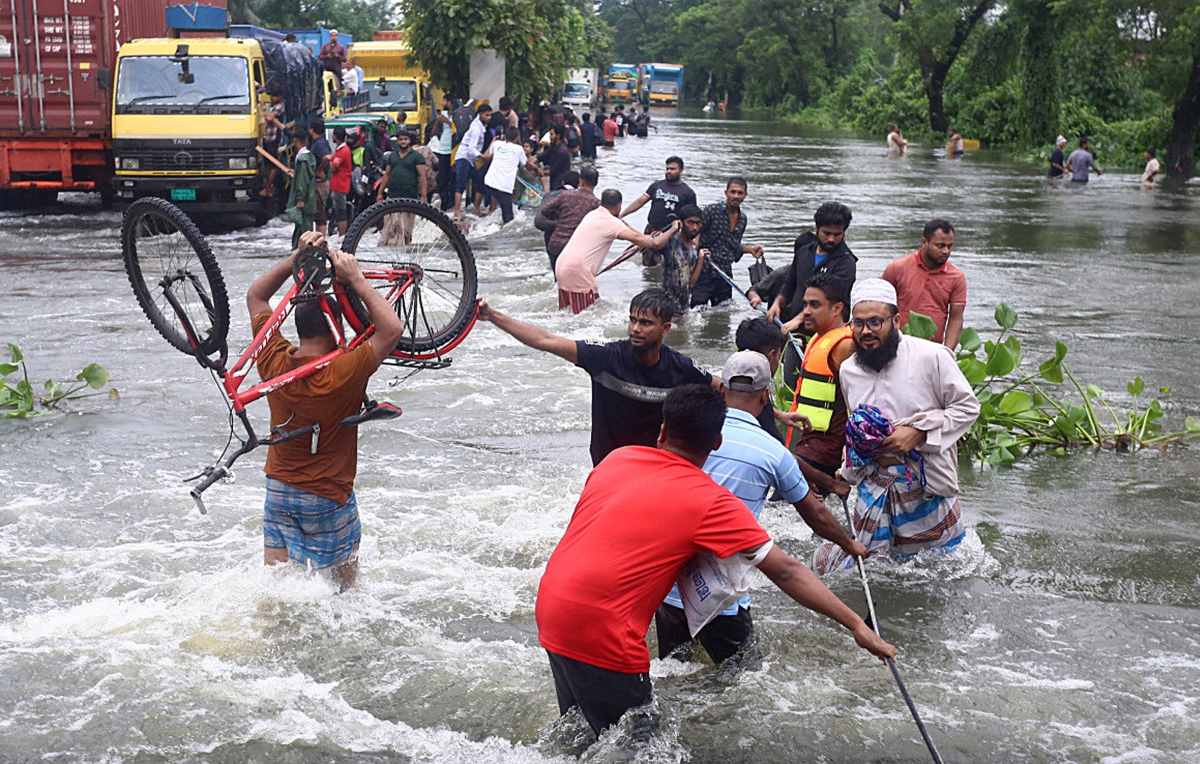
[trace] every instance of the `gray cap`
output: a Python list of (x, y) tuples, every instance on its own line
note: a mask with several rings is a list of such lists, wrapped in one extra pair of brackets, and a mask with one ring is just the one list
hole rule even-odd
[(771, 383), (771, 373), (768, 359), (761, 353), (749, 350), (733, 353), (727, 360), (724, 366), (722, 376), (725, 386), (729, 389), (740, 392), (757, 392), (769, 387)]

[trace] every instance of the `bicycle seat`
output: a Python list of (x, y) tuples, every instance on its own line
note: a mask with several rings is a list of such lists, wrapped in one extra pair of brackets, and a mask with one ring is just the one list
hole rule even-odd
[(366, 404), (360, 413), (344, 418), (339, 424), (343, 426), (355, 426), (366, 422), (390, 420), (401, 416), (402, 412), (399, 407), (391, 403), (370, 401)]

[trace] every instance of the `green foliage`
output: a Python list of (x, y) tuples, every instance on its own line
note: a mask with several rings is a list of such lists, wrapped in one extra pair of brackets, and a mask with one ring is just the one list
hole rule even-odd
[[(960, 444), (963, 453), (985, 464), (996, 466), (1010, 465), (1024, 455), (1039, 449), (1062, 455), (1079, 447), (1109, 448), (1121, 451), (1131, 451), (1200, 437), (1200, 422), (1189, 416), (1182, 431), (1166, 431), (1163, 424), (1165, 411), (1160, 398), (1144, 399), (1145, 381), (1138, 375), (1124, 388), (1133, 405), (1120, 411), (1105, 391), (1093, 384), (1084, 384), (1075, 377), (1066, 363), (1068, 346), (1057, 340), (1053, 354), (1038, 365), (1036, 372), (1022, 372), (1022, 345), (1010, 332), (1017, 323), (1018, 314), (1003, 302), (993, 312), (1000, 336), (981, 343), (978, 331), (964, 329), (957, 352), (957, 362), (980, 402), (980, 416)], [(913, 334), (913, 323), (912, 316), (906, 333)], [(929, 329), (922, 321), (917, 323), (918, 328)], [(1159, 393), (1165, 396), (1169, 391), (1161, 387)], [(1067, 386), (1065, 394), (1058, 389)]]
[(389, 27), (392, 21), (392, 0), (230, 0), (228, 7), (234, 23), (250, 23), (273, 28), (311, 28), (319, 26), (334, 28), (351, 35), (355, 40), (369, 40), (376, 30)]
[[(17, 345), (10, 343), (8, 347), (9, 362), (0, 362), (0, 416), (7, 418), (24, 418), (44, 413), (57, 408), (64, 402), (87, 397), (99, 393), (83, 393), (89, 389), (99, 391), (108, 384), (109, 374), (101, 365), (93, 363), (87, 364), (69, 383), (46, 379), (39, 394), (30, 382), (23, 352)], [(117, 390), (111, 387), (107, 393), (111, 399), (117, 397)]]
[[(466, 94), (469, 88), (469, 59), (471, 49), (494, 49), (507, 58), (507, 94), (522, 103), (548, 94), (561, 85), (568, 64), (583, 62), (597, 63), (609, 41), (607, 27), (587, 18), (593, 13), (589, 5), (569, 0), (449, 0), (399, 0), (396, 6), (415, 58), (429, 71), (436, 82), (458, 94)], [(600, 50), (589, 49), (590, 44), (602, 46)]]

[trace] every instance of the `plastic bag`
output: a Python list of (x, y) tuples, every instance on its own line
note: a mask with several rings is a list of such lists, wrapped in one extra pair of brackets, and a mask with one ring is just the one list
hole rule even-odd
[(739, 553), (723, 559), (717, 557), (710, 552), (704, 552), (693, 557), (682, 569), (677, 579), (677, 585), (684, 608), (690, 633), (693, 637), (710, 621), (748, 592), (750, 587), (750, 573), (766, 556), (773, 545), (769, 540), (750, 555)]

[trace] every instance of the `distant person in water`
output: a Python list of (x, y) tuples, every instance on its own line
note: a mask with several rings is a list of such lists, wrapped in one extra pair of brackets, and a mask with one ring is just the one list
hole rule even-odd
[(1079, 138), (1079, 147), (1071, 153), (1066, 162), (1065, 169), (1071, 173), (1071, 181), (1077, 183), (1087, 183), (1092, 169), (1099, 175), (1103, 175), (1103, 171), (1095, 162), (1094, 156), (1091, 152), (1089, 140), (1086, 135)]
[(1059, 135), (1056, 140), (1055, 146), (1050, 156), (1049, 161), (1048, 178), (1055, 179), (1063, 177), (1066, 173), (1064, 150), (1068, 142), (1064, 136)]
[(1148, 148), (1144, 155), (1146, 162), (1145, 168), (1140, 181), (1149, 186), (1153, 186), (1154, 182), (1160, 171), (1160, 164), (1156, 157), (1156, 150), (1153, 148)]
[(888, 126), (887, 143), (887, 154), (888, 158), (899, 158), (905, 156), (907, 152), (908, 142), (904, 139), (898, 126), (894, 122)]
[(947, 158), (954, 159), (961, 158), (965, 152), (965, 145), (964, 140), (959, 132), (955, 129), (950, 129), (948, 140), (946, 147), (946, 152)]

